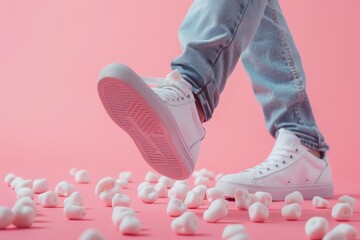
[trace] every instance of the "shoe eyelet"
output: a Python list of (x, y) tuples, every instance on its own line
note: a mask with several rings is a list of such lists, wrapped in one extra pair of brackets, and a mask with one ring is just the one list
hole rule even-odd
[(286, 164), (286, 161), (282, 161), (283, 164)]
[(290, 181), (287, 182), (290, 183)]
[(267, 168), (268, 171), (270, 171), (270, 168)]
[(298, 149), (296, 147), (295, 152), (298, 152)]
[(263, 172), (261, 171), (258, 173), (263, 174)]
[(184, 100), (184, 97), (181, 97), (182, 100)]
[(290, 156), (291, 160), (293, 157), (291, 154)]
[(190, 95), (187, 95), (187, 98), (190, 98)]
[(279, 166), (277, 163), (276, 165), (277, 169)]
[(306, 183), (307, 182), (310, 180), (306, 179)]

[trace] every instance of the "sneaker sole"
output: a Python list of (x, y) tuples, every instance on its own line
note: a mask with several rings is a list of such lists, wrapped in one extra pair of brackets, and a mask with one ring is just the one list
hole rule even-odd
[(194, 161), (190, 152), (183, 139), (175, 121), (159, 97), (143, 81), (139, 76), (126, 66), (118, 64), (111, 64), (102, 70), (99, 77), (98, 88), (98, 92), (103, 105), (107, 112), (114, 122), (124, 130), (133, 140), (145, 160), (150, 166), (161, 174), (174, 179), (185, 179), (189, 177), (194, 168)]
[(287, 195), (295, 191), (299, 191), (305, 199), (311, 199), (316, 196), (319, 196), (323, 198), (329, 198), (333, 197), (334, 188), (332, 184), (319, 184), (308, 186), (310, 185), (300, 185), (288, 187), (272, 187), (260, 185), (251, 185), (232, 183), (224, 182), (220, 182), (215, 186), (224, 189), (226, 199), (234, 199), (234, 193), (236, 189), (241, 187), (247, 189), (249, 193), (254, 193), (258, 191), (269, 192), (272, 196), (273, 201), (283, 201)]

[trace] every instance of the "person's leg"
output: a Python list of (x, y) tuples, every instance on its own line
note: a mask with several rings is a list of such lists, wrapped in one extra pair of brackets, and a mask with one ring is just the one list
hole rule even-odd
[(179, 30), (179, 38), (184, 52), (172, 62), (172, 68), (179, 70), (183, 77), (192, 84), (194, 93), (202, 108), (206, 121), (212, 117), (214, 110), (218, 104), (220, 95), (225, 86), (226, 81), (238, 62), (240, 55), (246, 48), (254, 35), (263, 15), (267, 2), (266, 0), (230, 0), (222, 1), (200, 0), (195, 0), (188, 12)]
[[(99, 95), (106, 110), (112, 119), (131, 136), (145, 160), (156, 170), (169, 177), (180, 179), (187, 178), (193, 170), (200, 150), (201, 141), (204, 137), (205, 133), (200, 121), (197, 108), (205, 113), (206, 120), (210, 119), (226, 80), (238, 61), (241, 53), (247, 46), (255, 32), (262, 17), (267, 0), (228, 0), (224, 1), (196, 0), (186, 16), (179, 32), (180, 39), (184, 53), (172, 62), (174, 71), (161, 81), (160, 85), (151, 89), (143, 82), (150, 79), (141, 77), (124, 65), (113, 64), (106, 67), (101, 71), (98, 87)], [(198, 108), (198, 102), (202, 106)]]
[(257, 32), (246, 50), (242, 55), (242, 61), (245, 68), (250, 77), (255, 94), (262, 107), (267, 127), (274, 138), (279, 129), (284, 128), (291, 131), (301, 139), (302, 144), (312, 149), (325, 152), (329, 148), (325, 141), (316, 124), (307, 94), (306, 89), (306, 79), (299, 54), (296, 47), (277, 0), (270, 0), (267, 7), (263, 18)]
[(305, 89), (305, 77), (300, 58), (278, 3), (276, 0), (269, 0), (262, 19), (255, 35), (242, 57), (244, 65), (250, 76), (255, 94), (263, 109), (267, 126), (271, 134), (276, 138), (276, 142), (271, 152), (265, 161), (254, 167), (239, 173), (226, 175), (219, 180), (216, 186), (224, 190), (227, 197), (233, 197), (237, 188), (246, 188), (250, 192), (262, 191), (270, 192), (275, 200), (283, 200), (286, 195), (294, 191), (300, 191), (307, 200), (315, 196), (329, 197), (333, 196), (333, 188), (331, 172), (326, 154), (321, 159), (313, 155), (310, 149), (324, 152), (329, 149), (316, 125)]

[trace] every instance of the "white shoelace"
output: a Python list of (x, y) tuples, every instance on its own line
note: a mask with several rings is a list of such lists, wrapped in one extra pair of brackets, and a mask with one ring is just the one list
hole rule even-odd
[(272, 152), (270, 154), (265, 161), (250, 169), (248, 170), (252, 170), (257, 171), (261, 174), (265, 173), (266, 171), (270, 171), (273, 167), (279, 168), (281, 164), (286, 165), (287, 164), (289, 160), (293, 158), (293, 153), (295, 153), (299, 150), (294, 146), (282, 146), (284, 147), (279, 147), (273, 148)]
[(190, 98), (190, 94), (186, 92), (186, 89), (192, 90), (189, 89), (190, 84), (179, 79), (175, 79), (170, 77), (172, 73), (171, 73), (165, 78), (154, 78), (142, 77), (145, 83), (149, 85), (149, 86), (153, 86), (152, 89), (163, 101), (168, 101), (166, 102), (173, 101), (171, 102), (180, 101), (178, 102), (183, 101)]

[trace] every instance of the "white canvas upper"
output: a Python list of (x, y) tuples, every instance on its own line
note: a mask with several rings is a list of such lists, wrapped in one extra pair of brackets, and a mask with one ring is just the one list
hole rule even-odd
[(101, 71), (99, 78), (98, 89), (99, 95), (105, 109), (114, 122), (124, 130), (132, 139), (136, 145), (144, 159), (151, 167), (163, 175), (175, 179), (185, 179), (189, 177), (194, 169), (199, 153), (201, 142), (205, 135), (205, 131), (201, 124), (196, 107), (191, 85), (183, 79), (178, 71), (174, 71), (168, 74), (166, 78), (153, 78), (141, 77), (125, 65), (117, 64), (110, 64)]
[(201, 141), (205, 136), (205, 131), (202, 125), (196, 108), (194, 95), (191, 90), (192, 88), (191, 84), (183, 79), (178, 71), (174, 70), (167, 75), (165, 79), (143, 78), (146, 83), (151, 84), (157, 83), (156, 87), (152, 88), (152, 89), (161, 99), (179, 128), (179, 133), (181, 134), (190, 150), (194, 160), (195, 160), (194, 165), (199, 155)]
[(300, 139), (293, 133), (285, 129), (280, 129), (274, 146), (271, 152), (265, 161), (254, 167), (239, 173), (226, 175), (221, 178), (217, 183), (217, 187), (224, 189), (227, 197), (232, 198), (236, 189), (240, 187), (246, 188), (250, 192), (263, 191), (271, 193), (274, 200), (283, 200), (286, 195), (294, 191), (299, 191), (303, 194), (305, 198), (311, 198), (315, 195), (325, 197), (331, 197), (333, 194), (333, 187), (331, 171), (326, 155), (320, 159), (311, 154), (306, 147), (302, 145)]

